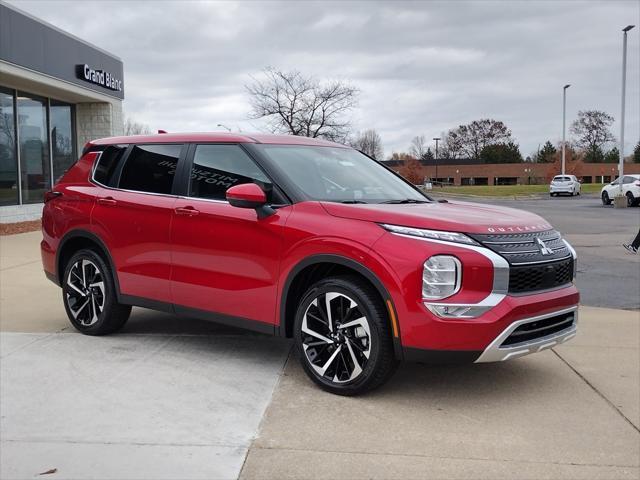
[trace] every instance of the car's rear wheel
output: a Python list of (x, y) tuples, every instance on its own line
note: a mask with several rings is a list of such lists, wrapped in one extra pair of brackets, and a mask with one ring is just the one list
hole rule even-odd
[(332, 393), (347, 396), (360, 394), (378, 387), (387, 381), (393, 373), (397, 365), (394, 355), (387, 313), (383, 303), (378, 294), (371, 286), (357, 277), (345, 276), (320, 280), (305, 293), (297, 309), (294, 330), (296, 349), (306, 374), (323, 389)]
[(604, 191), (601, 196), (603, 205), (610, 205), (611, 203), (611, 201), (607, 192), (605, 191)]
[(627, 192), (626, 195), (627, 201), (627, 205), (628, 207), (632, 207), (635, 203), (636, 201), (632, 193), (631, 192)]
[(62, 292), (65, 309), (70, 321), (74, 327), (82, 333), (89, 335), (103, 335), (117, 331), (125, 324), (129, 317), (131, 310), (130, 306), (119, 304), (117, 300), (115, 286), (111, 270), (101, 256), (91, 249), (83, 249), (74, 254), (67, 263), (64, 274)]

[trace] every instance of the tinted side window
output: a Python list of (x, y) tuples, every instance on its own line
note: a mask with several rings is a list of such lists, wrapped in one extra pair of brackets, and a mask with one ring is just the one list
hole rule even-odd
[(107, 146), (101, 153), (94, 171), (94, 180), (99, 183), (106, 186), (114, 186), (116, 182), (115, 175), (117, 171), (117, 167), (127, 147), (126, 145), (115, 145), (111, 146)]
[(630, 176), (624, 176), (623, 183), (624, 184), (629, 184), (634, 183), (634, 182), (636, 179)]
[(189, 195), (195, 197), (220, 200), (224, 200), (227, 189), (233, 186), (248, 183), (257, 183), (267, 194), (268, 202), (271, 202), (272, 185), (270, 181), (250, 157), (237, 145), (198, 145), (196, 148), (191, 173)]
[(120, 176), (119, 188), (129, 190), (154, 193), (171, 194), (177, 164), (182, 145), (135, 145), (125, 163)]

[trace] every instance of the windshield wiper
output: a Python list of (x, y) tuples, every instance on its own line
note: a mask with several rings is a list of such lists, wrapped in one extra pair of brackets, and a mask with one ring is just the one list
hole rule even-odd
[(382, 202), (380, 203), (387, 204), (411, 204), (424, 203), (428, 203), (430, 202), (426, 200), (408, 199), (398, 199), (396, 200), (390, 200)]
[(368, 202), (357, 200), (343, 200), (345, 201), (341, 201), (338, 203), (347, 204), (365, 204)]

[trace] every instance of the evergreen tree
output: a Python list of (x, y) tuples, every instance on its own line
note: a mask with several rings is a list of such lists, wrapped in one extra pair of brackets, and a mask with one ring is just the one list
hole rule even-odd
[(480, 158), (483, 163), (519, 163), (523, 162), (523, 158), (519, 150), (519, 146), (512, 141), (505, 143), (499, 143), (487, 145), (481, 149)]
[(604, 163), (618, 163), (620, 154), (619, 150), (617, 147), (613, 147), (610, 151), (605, 154), (603, 159)]
[(557, 150), (548, 139), (542, 148), (537, 155), (536, 160), (539, 163), (549, 163), (553, 162), (553, 158), (557, 151)]

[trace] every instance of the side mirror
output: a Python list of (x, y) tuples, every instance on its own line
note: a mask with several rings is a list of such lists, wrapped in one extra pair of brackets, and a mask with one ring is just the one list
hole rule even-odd
[(265, 192), (257, 185), (253, 183), (247, 183), (230, 187), (226, 192), (226, 198), (230, 205), (240, 208), (248, 208), (256, 210), (259, 219), (264, 218), (275, 213), (274, 209), (267, 205), (267, 200)]

